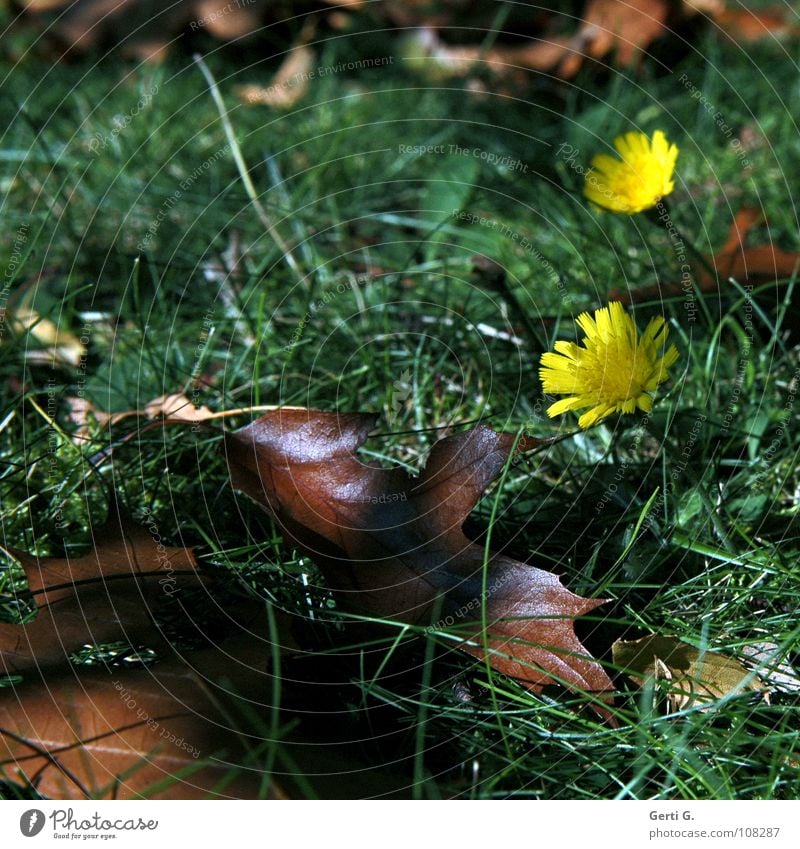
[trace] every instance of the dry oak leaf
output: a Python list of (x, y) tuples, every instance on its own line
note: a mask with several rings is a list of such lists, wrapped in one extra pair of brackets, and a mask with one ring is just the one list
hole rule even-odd
[(707, 704), (732, 693), (763, 689), (745, 667), (733, 658), (711, 651), (702, 651), (674, 636), (651, 635), (640, 639), (631, 641), (618, 640), (611, 646), (614, 663), (623, 668), (634, 681), (641, 685), (645, 679), (664, 680), (670, 682), (668, 700), (672, 709), (676, 711), (688, 707)]
[(118, 510), (111, 510), (107, 522), (95, 533), (93, 550), (80, 558), (39, 558), (9, 549), (9, 554), (21, 564), (38, 608), (36, 618), (26, 624), (0, 623), (0, 676), (32, 669), (68, 663), (70, 655), (85, 646), (121, 641), (157, 644), (162, 639), (152, 615), (152, 609), (161, 600), (200, 580), (192, 550), (165, 546), (149, 530), (135, 525)]
[[(270, 675), (241, 662), (237, 650), (227, 651), (224, 643), (216, 648), (191, 653), (184, 658), (141, 670), (76, 670), (0, 690), (0, 779), (32, 785), (44, 796), (57, 799), (210, 798), (260, 798), (264, 774), (247, 766), (247, 754), (264, 740), (235, 726), (237, 694), (246, 692), (249, 711), (269, 704)], [(268, 798), (282, 798), (282, 791), (270, 782), (267, 791)]]
[[(356, 413), (340, 414), (305, 408), (270, 412), (238, 432), (226, 435), (225, 445), (233, 486), (250, 496), (275, 517), (287, 539), (314, 558), (347, 610), (428, 627), (435, 615), (465, 638), (460, 647), (478, 658), (485, 658), (484, 639), (491, 665), (496, 670), (523, 682), (534, 691), (554, 681), (577, 691), (600, 693), (606, 700), (613, 683), (574, 635), (574, 618), (597, 608), (604, 600), (582, 598), (568, 591), (555, 575), (499, 554), (490, 554), (484, 592), (484, 549), (467, 539), (461, 527), (487, 486), (500, 474), (512, 450), (515, 436), (496, 432), (484, 424), (435, 443), (423, 472), (415, 479), (399, 468), (385, 469), (368, 465), (355, 454), (375, 425), (377, 416)], [(518, 447), (525, 451), (543, 441), (524, 437)], [(484, 597), (487, 632), (480, 627)]]

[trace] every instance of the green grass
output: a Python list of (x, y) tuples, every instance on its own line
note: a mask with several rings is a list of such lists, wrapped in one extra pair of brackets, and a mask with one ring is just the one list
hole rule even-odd
[[(140, 520), (149, 511), (166, 541), (195, 546), (225, 605), (248, 587), (302, 618), (311, 657), (284, 661), (283, 706), (312, 712), (299, 723), (305, 741), (360, 740), (347, 787), (310, 777), (294, 791), (300, 795), (393, 793), (416, 798), (797, 798), (800, 773), (796, 695), (732, 696), (708, 709), (665, 714), (663, 695), (618, 678), (620, 728), (610, 728), (586, 709), (584, 699), (555, 688), (538, 697), (459, 654), (441, 637), (424, 638), (398, 624), (360, 646), (342, 646), (338, 613), (313, 564), (286, 546), (267, 517), (230, 487), (218, 433), (171, 428), (140, 432), (129, 418), (79, 448), (71, 439), (65, 399), (82, 393), (104, 411), (138, 409), (162, 393), (183, 392), (214, 410), (280, 403), (383, 413), (381, 432), (367, 445), (370, 455), (418, 470), (440, 427), (483, 419), (500, 429), (555, 436), (575, 423), (548, 420), (537, 375), (538, 357), (556, 338), (570, 337), (576, 313), (604, 304), (609, 289), (679, 281), (682, 267), (667, 233), (645, 218), (598, 214), (580, 199), (581, 178), (556, 151), (571, 144), (583, 166), (621, 130), (663, 128), (680, 146), (678, 182), (669, 204), (675, 223), (700, 252), (721, 246), (736, 212), (745, 204), (764, 208), (771, 238), (787, 250), (800, 250), (793, 181), (800, 168), (797, 44), (736, 47), (706, 33), (668, 68), (649, 60), (638, 74), (584, 72), (570, 85), (539, 77), (517, 93), (470, 97), (459, 79), (433, 84), (406, 66), (390, 33), (324, 37), (316, 47), (318, 67), (331, 67), (357, 56), (393, 57), (380, 68), (319, 76), (298, 106), (287, 114), (236, 105), (235, 85), (269, 80), (278, 60), (255, 63), (249, 53), (215, 49), (208, 57), (260, 204), (295, 261), (287, 262), (248, 195), (205, 80), (189, 56), (176, 50), (160, 67), (128, 64), (113, 56), (52, 66), (34, 55), (0, 65), (5, 95), (0, 102), (1, 263), (12, 296), (88, 343), (85, 360), (67, 367), (30, 358), (42, 343), (5, 319), (0, 349), (0, 441), (3, 544), (42, 555), (85, 552), (111, 486)], [(638, 319), (663, 311), (683, 356), (644, 427), (633, 416), (567, 439), (508, 471), (491, 528), (492, 543), (561, 575), (570, 590), (612, 601), (578, 624), (583, 641), (609, 667), (612, 640), (656, 632), (738, 656), (748, 642), (774, 641), (797, 660), (800, 539), (798, 532), (798, 347), (785, 333), (798, 319), (786, 287), (767, 286), (751, 315), (741, 285), (725, 281), (719, 293), (696, 299), (694, 323), (681, 298), (637, 307)], [(19, 568), (10, 559), (0, 566), (1, 616), (11, 622), (31, 613)], [(478, 252), (505, 266), (508, 282), (534, 333), (471, 265)], [(405, 152), (417, 145), (458, 145), (526, 166), (506, 170), (479, 157)], [(244, 249), (238, 274), (209, 273), (234, 240)], [(468, 532), (480, 539), (491, 523), (493, 498), (486, 498), (469, 519)], [(679, 78), (683, 73), (734, 129), (731, 139)], [(76, 657), (76, 662), (114, 662), (114, 646)], [(94, 472), (86, 460), (132, 432)], [(746, 130), (748, 168), (730, 142)], [(276, 772), (290, 771), (292, 746), (275, 756)], [(212, 635), (220, 615), (197, 599)], [(245, 425), (253, 416), (242, 413), (225, 426)], [(516, 345), (491, 330), (523, 338)]]

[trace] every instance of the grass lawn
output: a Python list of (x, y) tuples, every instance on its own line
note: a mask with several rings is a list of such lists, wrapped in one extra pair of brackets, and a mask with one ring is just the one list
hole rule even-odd
[[(797, 297), (791, 279), (752, 286), (733, 279), (700, 293), (701, 260), (723, 246), (738, 211), (751, 206), (764, 214), (747, 239), (800, 251), (795, 188), (800, 166), (798, 43), (770, 40), (742, 47), (701, 28), (667, 60), (648, 57), (638, 71), (583, 69), (570, 83), (534, 72), (501, 84), (481, 73), (437, 79), (406, 58), (398, 34), (354, 30), (320, 35), (314, 44), (316, 73), (300, 102), (285, 111), (239, 102), (236, 87), (269, 83), (288, 45), (267, 34), (255, 50), (195, 39), (208, 73), (180, 46), (159, 65), (93, 55), (54, 65), (36, 49), (34, 34), (17, 34), (0, 63), (1, 307), (0, 368), (1, 544), (41, 556), (85, 553), (113, 490), (136, 520), (156, 522), (166, 543), (192, 546), (214, 581), (214, 594), (196, 596), (196, 617), (212, 640), (222, 636), (225, 608), (252, 590), (299, 621), (308, 653), (281, 663), (280, 734), (271, 738), (269, 764), (291, 795), (579, 799), (797, 799), (800, 744), (797, 693), (732, 693), (707, 706), (669, 707), (665, 681), (641, 688), (613, 668), (611, 643), (655, 632), (741, 659), (753, 643), (774, 643), (790, 662), (798, 660), (800, 380)], [(467, 520), (467, 534), (554, 573), (574, 592), (611, 601), (577, 622), (580, 638), (616, 681), (618, 728), (587, 710), (585, 697), (553, 687), (538, 695), (449, 648), (446, 640), (390, 626), (359, 645), (342, 645), (340, 612), (314, 563), (286, 545), (266, 514), (230, 486), (220, 433), (249, 423), (264, 404), (383, 414), (363, 456), (416, 471), (443, 430), (480, 422), (541, 437), (574, 434), (513, 467)], [(577, 314), (607, 305), (609, 291), (681, 283), (686, 264), (692, 275), (683, 292), (641, 302), (632, 311), (641, 330), (651, 315), (664, 315), (680, 356), (650, 413), (611, 418), (582, 433), (573, 414), (550, 419), (539, 379), (539, 358), (558, 339), (575, 339)], [(584, 170), (621, 132), (658, 130), (680, 147), (668, 231), (651, 216), (599, 212), (582, 197)], [(88, 439), (76, 445), (69, 399), (83, 398), (107, 413), (142, 409), (150, 400), (175, 392), (215, 411), (245, 409), (207, 429), (145, 427), (130, 416), (106, 428), (90, 422)], [(0, 618), (8, 623), (31, 617), (31, 598), (13, 555), (0, 564)], [(116, 667), (158, 662), (146, 645), (88, 646), (73, 663)], [(317, 753), (297, 764), (292, 735), (315, 744)], [(477, 253), (502, 266), (504, 278), (474, 266)], [(209, 86), (210, 73), (226, 107), (228, 130)], [(333, 743), (346, 743), (347, 761), (323, 753)], [(178, 626), (171, 634), (178, 649), (194, 647)], [(274, 731), (269, 709), (252, 721)], [(469, 80), (484, 80), (486, 92), (469, 91)]]

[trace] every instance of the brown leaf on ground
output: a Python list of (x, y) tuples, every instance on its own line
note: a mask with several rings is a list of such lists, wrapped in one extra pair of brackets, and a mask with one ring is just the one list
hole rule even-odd
[(240, 5), (223, 0), (179, 0), (166, 4), (158, 0), (27, 0), (24, 5), (29, 20), (43, 29), (45, 33), (74, 50), (83, 51), (112, 44), (119, 44), (123, 54), (147, 61), (158, 61), (165, 57), (173, 40), (185, 29), (191, 32), (204, 30), (221, 39), (240, 38), (257, 29), (269, 8), (268, 0), (251, 0)]
[(691, 15), (695, 13), (702, 13), (711, 16), (715, 16), (722, 13), (725, 8), (725, 0), (683, 0), (682, 5), (687, 15)]
[(361, 798), (367, 795), (400, 795), (408, 779), (390, 768), (375, 768), (356, 742), (319, 744), (315, 738), (281, 728), (281, 744), (291, 748), (291, 762), (285, 763), (280, 786), (263, 771), (267, 759), (263, 749), (274, 742), (268, 718), (274, 708), (273, 656), (299, 652), (290, 632), (293, 618), (256, 600), (246, 600), (235, 609), (234, 634), (215, 647), (180, 655), (142, 670), (85, 668), (49, 670), (46, 682), (28, 681), (0, 690), (0, 779), (17, 784), (32, 785), (44, 796), (57, 799), (215, 798), (276, 799), (307, 792), (308, 777), (324, 798)]
[(196, 25), (204, 28), (212, 35), (222, 40), (231, 40), (243, 37), (255, 31), (260, 27), (266, 4), (263, 0), (242, 0), (238, 3), (227, 0), (196, 0), (193, 11)]
[(565, 56), (559, 68), (559, 74), (566, 78), (574, 77), (586, 57), (597, 60), (613, 55), (617, 64), (624, 67), (636, 66), (651, 43), (667, 32), (667, 21), (670, 4), (665, 0), (638, 0), (634, 3), (623, 0), (589, 0), (585, 8), (577, 31), (567, 46), (570, 55)]
[(721, 31), (732, 40), (745, 45), (764, 39), (783, 39), (797, 36), (800, 30), (796, 20), (792, 20), (790, 7), (775, 6), (761, 9), (735, 8), (724, 8), (714, 15), (715, 22)]
[[(115, 506), (106, 522), (96, 533), (93, 551), (80, 558), (37, 558), (12, 551), (23, 568), (39, 609), (36, 618), (27, 625), (0, 624), (0, 675), (23, 673), (23, 683), (0, 689), (0, 779), (31, 785), (45, 796), (59, 799), (162, 798), (261, 798), (266, 789), (269, 798), (282, 798), (282, 792), (248, 758), (266, 741), (247, 724), (258, 707), (268, 710), (273, 686), (270, 664), (275, 652), (282, 654), (298, 648), (289, 635), (288, 617), (276, 614), (270, 619), (261, 600), (243, 600), (230, 615), (231, 636), (219, 646), (176, 657), (150, 612), (161, 596), (173, 597), (200, 581), (191, 549), (164, 546), (155, 523), (140, 528)], [(122, 641), (146, 644), (174, 658), (140, 670), (71, 666), (70, 654), (84, 646)]]
[[(611, 680), (576, 638), (573, 619), (598, 607), (603, 600), (581, 598), (565, 589), (555, 575), (499, 554), (491, 554), (484, 579), (484, 550), (466, 537), (461, 527), (479, 498), (503, 470), (515, 438), (484, 426), (440, 440), (432, 449), (424, 471), (415, 479), (399, 468), (385, 469), (369, 465), (356, 455), (377, 420), (372, 415), (328, 413), (314, 410), (278, 410), (227, 436), (225, 446), (233, 484), (272, 513), (283, 529), (286, 539), (314, 557), (347, 610), (457, 632), (464, 638), (459, 647), (481, 659), (487, 655), (495, 670), (519, 679), (535, 691), (554, 681), (579, 691), (607, 694), (612, 688)], [(543, 442), (524, 436), (517, 447), (523, 452)], [(484, 598), (486, 630), (481, 627)]]
[(736, 692), (758, 691), (762, 689), (744, 666), (734, 659), (716, 652), (700, 650), (673, 636), (652, 635), (633, 641), (618, 640), (612, 645), (613, 662), (622, 667), (633, 680), (642, 685), (646, 679), (661, 680), (669, 683), (668, 699), (671, 710), (675, 711), (712, 702)]
[[(478, 70), (486, 70), (498, 79), (507, 80), (525, 70), (553, 70), (568, 52), (571, 41), (570, 37), (556, 37), (536, 39), (526, 44), (515, 46), (497, 46), (487, 49), (474, 45), (449, 45), (442, 41), (436, 31), (429, 27), (420, 27), (403, 38), (401, 53), (406, 65), (414, 69), (429, 79), (438, 80), (464, 76)], [(477, 84), (478, 80), (472, 80), (473, 87)]]
[(36, 618), (27, 624), (0, 623), (0, 676), (31, 669), (68, 663), (70, 655), (85, 646), (124, 641), (134, 645), (141, 642), (160, 643), (161, 636), (152, 616), (153, 606), (189, 585), (198, 583), (197, 563), (190, 549), (163, 546), (157, 531), (136, 526), (118, 510), (112, 510), (108, 520), (96, 533), (93, 551), (80, 558), (39, 558), (16, 551), (9, 552), (22, 566), (38, 609)]
[(116, 424), (125, 419), (133, 417), (145, 417), (149, 419), (166, 418), (173, 422), (197, 423), (219, 417), (204, 405), (195, 407), (190, 399), (183, 393), (174, 393), (160, 396), (148, 402), (142, 410), (130, 410), (110, 413), (100, 410), (86, 397), (68, 397), (66, 400), (70, 407), (69, 418), (70, 422), (78, 426), (72, 438), (79, 443), (91, 437), (91, 419), (102, 427)]
[[(237, 693), (246, 693), (250, 711), (268, 702), (272, 678), (266, 671), (241, 662), (236, 651), (228, 652), (224, 644), (218, 648), (195, 652), (178, 661), (161, 663), (145, 670), (92, 670), (49, 676), (47, 681), (27, 683), (0, 691), (0, 778), (32, 785), (44, 796), (57, 799), (212, 798), (260, 798), (265, 775), (256, 769), (239, 768), (264, 739), (256, 732), (244, 733), (236, 730)], [(270, 782), (268, 798), (283, 798), (282, 790)]]
[(23, 0), (22, 4), (26, 11), (37, 12), (51, 11), (55, 9), (62, 8), (67, 2), (67, 0)]
[[(652, 43), (670, 32), (672, 25), (693, 16), (699, 11), (710, 13), (722, 12), (722, 0), (706, 0), (673, 4), (665, 0), (588, 0), (572, 35), (548, 34), (547, 27), (533, 31), (527, 44), (511, 45), (498, 42), (490, 50), (474, 45), (449, 45), (444, 43), (432, 27), (436, 23), (430, 19), (418, 21), (427, 25), (414, 31), (406, 40), (405, 53), (408, 60), (423, 72), (435, 78), (462, 75), (483, 67), (501, 78), (521, 69), (552, 71), (566, 79), (573, 78), (586, 60), (611, 60), (620, 67), (636, 67)], [(550, 18), (551, 25), (561, 17), (561, 13), (553, 12)]]
[[(715, 255), (706, 255), (706, 260), (713, 274), (701, 266), (695, 268), (699, 291), (717, 293), (731, 277), (744, 285), (774, 282), (791, 277), (800, 266), (800, 252), (786, 251), (771, 242), (758, 245), (747, 245), (747, 236), (754, 227), (763, 221), (763, 213), (756, 208), (744, 207), (736, 214), (725, 243)], [(629, 290), (610, 290), (608, 300), (618, 300), (630, 304), (684, 295), (686, 291), (681, 283), (655, 285)]]
[(315, 60), (315, 53), (309, 46), (301, 45), (293, 49), (283, 62), (268, 86), (252, 85), (242, 85), (234, 88), (234, 93), (241, 103), (248, 105), (262, 105), (282, 109), (290, 109), (305, 96), (312, 76)]
[(68, 418), (70, 422), (78, 426), (78, 430), (72, 436), (79, 441), (89, 438), (90, 434), (90, 420), (102, 426), (115, 422), (130, 415), (132, 411), (127, 411), (123, 413), (109, 414), (96, 408), (93, 403), (85, 397), (68, 396), (65, 400), (69, 407), (69, 413)]
[(214, 417), (214, 413), (206, 406), (195, 407), (185, 394), (179, 393), (163, 395), (149, 402), (144, 409), (144, 413), (147, 417), (152, 419), (164, 417), (179, 421), (192, 422), (205, 421)]
[[(800, 261), (800, 252), (786, 252), (771, 242), (763, 245), (747, 246), (745, 240), (750, 231), (763, 220), (763, 213), (756, 208), (744, 207), (736, 215), (726, 242), (721, 249), (710, 261), (720, 279), (734, 278), (742, 282), (765, 282), (790, 277), (796, 270)], [(715, 290), (716, 280), (704, 271), (700, 285)]]

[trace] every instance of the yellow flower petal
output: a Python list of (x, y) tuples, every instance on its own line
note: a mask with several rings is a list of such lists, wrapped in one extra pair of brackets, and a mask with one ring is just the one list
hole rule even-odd
[(652, 407), (651, 393), (669, 377), (668, 370), (677, 360), (679, 355), (674, 345), (661, 354), (666, 341), (668, 329), (662, 317), (652, 318), (641, 337), (632, 318), (620, 302), (612, 302), (607, 307), (596, 310), (594, 316), (584, 312), (575, 320), (585, 335), (580, 345), (562, 340), (555, 342), (555, 352), (546, 352), (541, 356), (539, 373), (544, 393), (569, 396), (554, 402), (546, 412), (551, 418), (573, 410), (590, 409), (579, 417), (579, 426), (586, 429), (614, 412), (628, 414), (638, 409), (649, 412)]
[(584, 195), (591, 202), (612, 212), (632, 214), (651, 208), (674, 190), (673, 174), (679, 150), (676, 145), (669, 143), (663, 131), (657, 129), (650, 140), (644, 133), (629, 132), (615, 138), (613, 143), (620, 159), (604, 154), (598, 154), (592, 159), (590, 168), (585, 177)]

